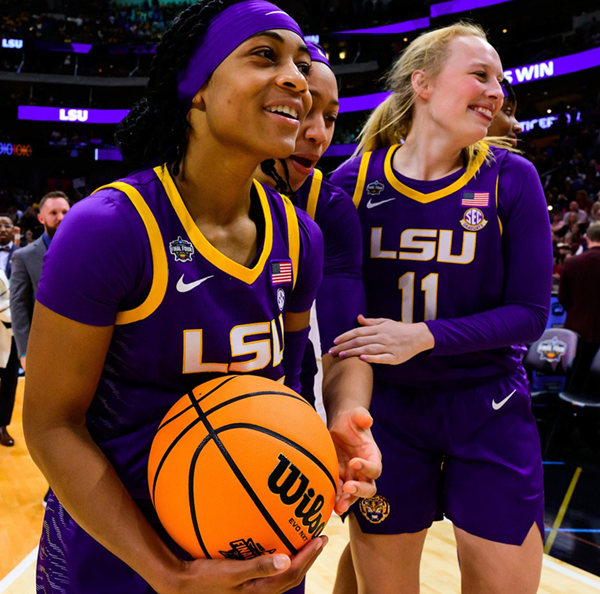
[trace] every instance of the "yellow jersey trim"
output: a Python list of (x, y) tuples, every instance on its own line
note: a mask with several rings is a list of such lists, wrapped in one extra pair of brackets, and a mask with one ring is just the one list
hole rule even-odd
[(295, 288), (298, 272), (299, 265), (300, 239), (299, 228), (297, 214), (294, 206), (290, 199), (285, 195), (281, 195), (283, 202), (287, 220), (288, 240), (289, 254), (292, 261), (293, 283), (292, 288)]
[(138, 306), (132, 309), (118, 312), (115, 323), (119, 325), (129, 324), (146, 318), (154, 312), (162, 301), (166, 292), (168, 280), (168, 271), (167, 258), (162, 235), (157, 222), (149, 207), (137, 189), (126, 183), (117, 181), (99, 188), (93, 193), (106, 188), (114, 188), (126, 194), (139, 214), (146, 229), (149, 240), (152, 260), (153, 276), (151, 288), (145, 300)]
[(501, 237), (503, 233), (503, 228), (502, 221), (501, 221), (498, 209), (499, 193), (499, 181), (500, 177), (499, 173), (498, 173), (496, 181), (496, 194), (495, 198), (496, 206), (496, 210), (498, 221), (500, 233)]
[(153, 169), (164, 187), (170, 201), (187, 234), (199, 253), (219, 269), (249, 285), (256, 281), (262, 272), (272, 249), (273, 235), (273, 225), (271, 211), (266, 192), (259, 182), (252, 180), (258, 195), (263, 213), (265, 224), (265, 234), (261, 253), (254, 267), (249, 268), (229, 258), (214, 247), (206, 238), (197, 226), (186, 207), (166, 166), (158, 166)]
[(364, 189), (367, 173), (369, 163), (371, 156), (372, 152), (367, 152), (362, 156), (361, 161), (359, 168), (355, 190), (353, 196), (353, 203), (358, 210), (361, 201)]
[(413, 189), (401, 182), (396, 176), (392, 167), (392, 158), (395, 151), (400, 145), (398, 144), (394, 145), (389, 148), (384, 161), (384, 173), (389, 183), (393, 186), (395, 190), (416, 201), (422, 203), (429, 203), (449, 195), (459, 190), (471, 180), (483, 163), (489, 150), (488, 144), (481, 143), (482, 147), (471, 164), (466, 169), (464, 173), (456, 180), (451, 184), (434, 192), (428, 193), (423, 193)]
[(323, 177), (323, 173), (318, 169), (314, 169), (313, 174), (311, 185), (307, 201), (306, 212), (310, 216), (312, 220), (315, 220), (316, 210)]

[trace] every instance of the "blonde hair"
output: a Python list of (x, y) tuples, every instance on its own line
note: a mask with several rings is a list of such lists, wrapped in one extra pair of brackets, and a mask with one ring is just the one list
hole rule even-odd
[[(459, 36), (475, 36), (487, 41), (486, 32), (478, 25), (466, 22), (458, 22), (452, 25), (425, 33), (411, 42), (391, 68), (387, 76), (386, 87), (393, 93), (372, 112), (360, 133), (356, 154), (360, 154), (402, 142), (407, 136), (412, 125), (413, 111), (416, 96), (411, 80), (414, 70), (424, 70), (433, 78), (441, 71), (447, 58), (449, 42)], [(481, 146), (480, 142), (465, 148), (469, 164)]]

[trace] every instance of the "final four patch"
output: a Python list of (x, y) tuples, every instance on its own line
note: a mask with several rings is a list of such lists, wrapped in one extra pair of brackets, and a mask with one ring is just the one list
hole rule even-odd
[(176, 240), (171, 241), (169, 244), (169, 250), (173, 257), (176, 262), (191, 262), (193, 259), (194, 249), (193, 245), (190, 241), (182, 239), (179, 235)]
[(537, 351), (540, 355), (540, 359), (550, 362), (552, 364), (558, 364), (566, 352), (567, 346), (565, 342), (555, 336), (550, 339), (540, 342), (537, 348)]
[(485, 218), (483, 213), (480, 209), (476, 208), (470, 208), (464, 213), (463, 218), (460, 222), (461, 226), (466, 229), (470, 231), (477, 231), (483, 228), (488, 222)]
[(384, 521), (390, 515), (390, 505), (387, 499), (380, 495), (373, 496), (375, 497), (361, 499), (359, 505), (359, 509), (363, 516), (372, 524), (378, 524)]
[(374, 182), (369, 183), (366, 187), (366, 191), (368, 195), (372, 196), (376, 196), (380, 194), (381, 194), (385, 187), (379, 180), (375, 180)]

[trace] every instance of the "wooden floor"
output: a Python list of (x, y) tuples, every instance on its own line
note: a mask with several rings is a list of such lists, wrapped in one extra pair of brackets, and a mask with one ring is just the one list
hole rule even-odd
[[(35, 550), (39, 536), (43, 514), (42, 499), (47, 486), (43, 478), (29, 457), (24, 443), (21, 422), (23, 380), (20, 380), (13, 420), (10, 430), (17, 443), (11, 448), (0, 447), (0, 594), (32, 594), (35, 590), (34, 576)], [(451, 523), (438, 521), (431, 530), (426, 543), (422, 568), (422, 594), (454, 594), (460, 592), (458, 568)], [(600, 578), (545, 555), (540, 594), (591, 594), (600, 592)], [(331, 541), (307, 576), (306, 594), (326, 594), (331, 592), (338, 558), (347, 541), (347, 530), (338, 517), (333, 517), (326, 530)]]

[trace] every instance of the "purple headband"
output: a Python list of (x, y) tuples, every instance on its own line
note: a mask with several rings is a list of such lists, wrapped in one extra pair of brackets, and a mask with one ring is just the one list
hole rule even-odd
[(311, 61), (317, 61), (323, 63), (332, 69), (331, 65), (329, 62), (326, 54), (322, 47), (315, 43), (310, 41), (306, 40), (306, 44), (310, 53)]
[(261, 0), (247, 0), (228, 7), (217, 15), (210, 23), (200, 43), (196, 48), (186, 67), (178, 73), (177, 82), (178, 101), (181, 106), (188, 109), (195, 94), (203, 86), (220, 63), (243, 42), (254, 35), (264, 31), (278, 29), (290, 30), (303, 39), (303, 34), (297, 23), (286, 13), (274, 4)]

